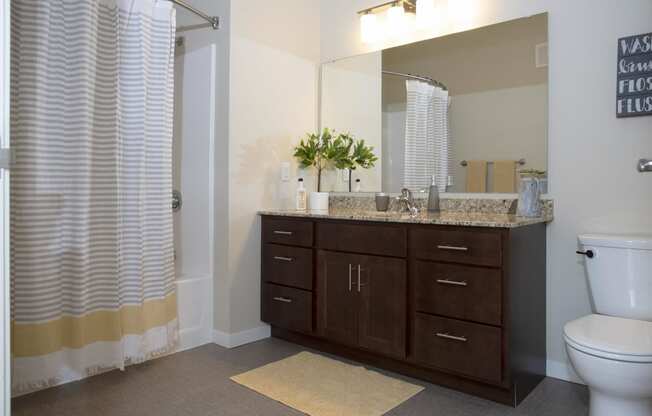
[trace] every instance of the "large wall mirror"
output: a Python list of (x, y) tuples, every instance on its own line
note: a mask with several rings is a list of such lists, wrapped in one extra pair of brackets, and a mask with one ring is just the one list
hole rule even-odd
[[(519, 171), (534, 169), (547, 172), (548, 80), (547, 49), (547, 14), (542, 14), (481, 28), (322, 64), (321, 126), (349, 133), (373, 146), (378, 159), (373, 169), (327, 172), (323, 180), (326, 191), (399, 192), (403, 186), (415, 190), (426, 188), (434, 177), (441, 191), (460, 193), (476, 192), (511, 193), (517, 191)], [(547, 176), (543, 176), (544, 190), (547, 186)]]

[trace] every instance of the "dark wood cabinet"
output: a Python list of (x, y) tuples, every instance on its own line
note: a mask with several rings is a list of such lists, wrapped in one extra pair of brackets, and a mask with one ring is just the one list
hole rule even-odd
[(454, 264), (430, 262), (417, 260), (414, 263), (414, 282), (415, 286), (414, 295), (416, 311), (499, 326), (502, 324), (502, 273), (501, 269)]
[(303, 332), (310, 332), (312, 328), (312, 296), (311, 292), (301, 290), (268, 283), (262, 285), (261, 319), (273, 325), (277, 325), (291, 330)]
[(415, 331), (414, 348), (416, 361), (424, 365), (447, 370), (496, 383), (502, 381), (502, 332), (500, 328), (434, 316), (417, 312), (415, 322)]
[(318, 253), (317, 280), (317, 332), (325, 338), (342, 344), (356, 346), (358, 345), (358, 329), (359, 299), (354, 282), (354, 272), (353, 268), (359, 256), (350, 254), (323, 251)]
[(407, 284), (406, 261), (401, 259), (379, 257), (375, 256), (360, 256), (359, 264), (360, 274), (359, 346), (378, 353), (402, 358), (406, 357), (406, 318)]
[(317, 312), (318, 332), (329, 340), (366, 349), (381, 354), (399, 357), (405, 357), (407, 279), (406, 272), (406, 262), (400, 259), (342, 253), (320, 250), (317, 255), (318, 259), (317, 274)]
[(371, 222), (317, 218), (262, 217), (262, 320), (271, 324), (273, 336), (426, 380), (507, 404), (516, 405), (544, 378), (546, 370), (546, 337), (545, 224), (533, 224), (511, 229)]
[(313, 250), (309, 248), (305, 248), (274, 244), (264, 244), (262, 254), (262, 275), (263, 281), (308, 290), (312, 290), (313, 280)]

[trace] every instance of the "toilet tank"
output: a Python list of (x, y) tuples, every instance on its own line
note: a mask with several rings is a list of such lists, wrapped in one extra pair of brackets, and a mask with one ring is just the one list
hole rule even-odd
[(599, 234), (586, 234), (578, 237), (581, 248), (585, 251), (590, 250), (595, 254), (592, 258), (585, 256), (586, 267), (590, 289), (594, 303), (596, 313), (626, 318), (652, 321), (652, 234), (613, 235)]

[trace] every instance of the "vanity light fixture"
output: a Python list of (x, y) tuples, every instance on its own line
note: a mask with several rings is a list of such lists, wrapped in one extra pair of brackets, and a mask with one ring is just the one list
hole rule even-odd
[(388, 9), (387, 14), (387, 32), (390, 37), (398, 37), (402, 35), (407, 30), (405, 11), (403, 5), (397, 2)]
[[(373, 43), (381, 40), (382, 33), (385, 32), (392, 36), (401, 36), (408, 28), (406, 16), (407, 13), (415, 14), (417, 8), (416, 4), (418, 0), (394, 0), (359, 11), (361, 30), (361, 38), (363, 43)], [(386, 11), (386, 16), (385, 20), (387, 26), (383, 32), (378, 21), (378, 15)]]
[(374, 43), (380, 40), (381, 35), (378, 20), (376, 15), (369, 11), (360, 16), (360, 21), (361, 39), (363, 43)]

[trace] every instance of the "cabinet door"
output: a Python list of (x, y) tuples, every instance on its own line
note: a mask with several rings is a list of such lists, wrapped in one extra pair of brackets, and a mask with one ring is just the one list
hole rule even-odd
[(317, 282), (317, 326), (319, 334), (330, 340), (347, 345), (358, 346), (358, 295), (354, 285), (355, 269), (360, 256), (319, 250), (318, 255)]
[[(360, 286), (359, 290), (360, 300), (359, 316), (358, 320), (359, 326), (359, 346), (375, 352), (400, 358), (404, 358), (406, 354), (406, 314), (407, 292), (406, 264), (405, 260), (372, 256), (360, 256)], [(354, 275), (355, 290), (358, 291), (358, 271), (357, 266)]]

